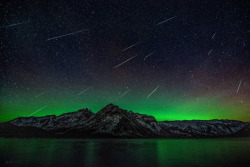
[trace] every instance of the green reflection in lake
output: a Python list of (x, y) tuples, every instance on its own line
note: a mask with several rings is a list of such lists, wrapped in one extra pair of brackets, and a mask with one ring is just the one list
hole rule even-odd
[(226, 138), (221, 138), (219, 139), (0, 139), (0, 166), (54, 166), (83, 166), (92, 167), (106, 166), (104, 167), (117, 166), (121, 167), (140, 166), (144, 167), (147, 166), (163, 167), (172, 166), (248, 166), (250, 163), (250, 138), (234, 138), (230, 139)]

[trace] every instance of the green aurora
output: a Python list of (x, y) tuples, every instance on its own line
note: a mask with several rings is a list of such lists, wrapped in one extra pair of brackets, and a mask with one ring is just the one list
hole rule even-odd
[(35, 116), (54, 115), (58, 115), (69, 112), (73, 112), (83, 108), (88, 108), (95, 113), (110, 103), (117, 105), (121, 108), (135, 112), (154, 116), (158, 121), (173, 120), (199, 120), (222, 119), (228, 119), (246, 121), (250, 121), (250, 113), (248, 111), (250, 105), (242, 100), (242, 97), (229, 103), (227, 99), (221, 100), (224, 98), (220, 96), (208, 97), (185, 97), (179, 94), (175, 95), (168, 93), (163, 88), (159, 88), (150, 98), (146, 98), (146, 93), (141, 91), (137, 92), (130, 91), (128, 94), (122, 97), (118, 92), (112, 94), (110, 90), (104, 92), (94, 88), (93, 88), (78, 96), (76, 90), (59, 94), (55, 91), (47, 92), (37, 98), (35, 93), (28, 93), (30, 94), (20, 93), (14, 98), (6, 98), (1, 101), (2, 106), (0, 120), (1, 122), (8, 121), (17, 117), (25, 117), (30, 115)]

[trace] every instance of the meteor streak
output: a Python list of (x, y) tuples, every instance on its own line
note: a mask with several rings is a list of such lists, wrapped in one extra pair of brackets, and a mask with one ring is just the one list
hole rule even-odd
[(242, 83), (242, 79), (241, 79), (238, 86), (236, 93), (237, 94), (240, 88)]
[(214, 38), (216, 34), (215, 32), (211, 39), (215, 39)]
[(48, 91), (45, 91), (35, 96), (36, 99), (38, 97), (41, 96), (47, 92)]
[(138, 57), (136, 56), (138, 55), (134, 56), (119, 64), (112, 68), (116, 68), (129, 61), (135, 57)]
[(163, 21), (158, 23), (157, 25), (159, 25), (171, 20), (177, 17), (178, 16), (173, 16), (175, 17), (172, 17)]
[(47, 107), (47, 105), (37, 110), (28, 116), (29, 117), (33, 115)]
[(76, 95), (78, 96), (89, 90), (89, 89), (93, 87), (92, 86), (90, 87), (89, 87), (78, 94)]
[(122, 94), (121, 97), (125, 96), (130, 90), (128, 90)]
[(158, 89), (160, 85), (156, 87), (147, 97), (148, 98)]
[(63, 37), (72, 35), (83, 32), (87, 31), (90, 29), (86, 29), (82, 30), (70, 33), (63, 35), (50, 38), (45, 41), (47, 41), (56, 39), (61, 38)]
[(123, 51), (125, 51), (135, 46), (141, 42), (141, 41), (138, 42), (122, 50)]
[(155, 52), (151, 52), (153, 53), (148, 54), (144, 59), (145, 60)]
[(30, 21), (29, 19), (28, 21), (20, 22), (21, 23), (16, 23), (5, 26), (0, 27), (1, 28), (6, 28), (13, 27), (19, 25), (24, 24)]
[(213, 50), (212, 48), (208, 53), (209, 56), (210, 54)]

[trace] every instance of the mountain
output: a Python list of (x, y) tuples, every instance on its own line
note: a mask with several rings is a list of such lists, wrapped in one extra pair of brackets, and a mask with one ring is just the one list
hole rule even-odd
[(249, 137), (250, 135), (250, 123), (247, 123), (246, 125), (234, 134), (234, 136), (241, 137)]
[(95, 114), (88, 109), (82, 109), (78, 111), (63, 114), (59, 116), (52, 115), (40, 117), (20, 117), (5, 123), (0, 123), (0, 137), (79, 137), (83, 138), (90, 137), (107, 137), (130, 138), (155, 138), (178, 137), (215, 137), (238, 136), (250, 136), (249, 130), (250, 128), (250, 124), (245, 122), (229, 120), (213, 120), (205, 121), (201, 120), (183, 121), (167, 121), (157, 122), (155, 117), (124, 110), (113, 104), (110, 104), (105, 107)]
[(191, 121), (167, 121), (159, 122), (159, 125), (172, 137), (222, 137), (231, 136), (246, 126), (246, 123), (240, 121), (228, 120), (193, 120)]

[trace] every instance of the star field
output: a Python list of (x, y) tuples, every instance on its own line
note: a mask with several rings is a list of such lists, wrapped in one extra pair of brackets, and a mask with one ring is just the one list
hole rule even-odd
[(131, 1), (57, 1), (33, 1), (26, 0), (22, 1), (0, 1), (0, 69), (1, 73), (0, 84), (1, 88), (0, 99), (0, 121), (6, 121), (22, 116), (30, 116), (57, 115), (87, 107), (96, 112), (109, 103), (114, 103), (122, 108), (145, 114), (153, 115), (158, 120), (224, 119), (250, 121), (250, 73), (249, 22), (249, 1), (224, 0), (212, 1), (205, 0), (181, 1)]

